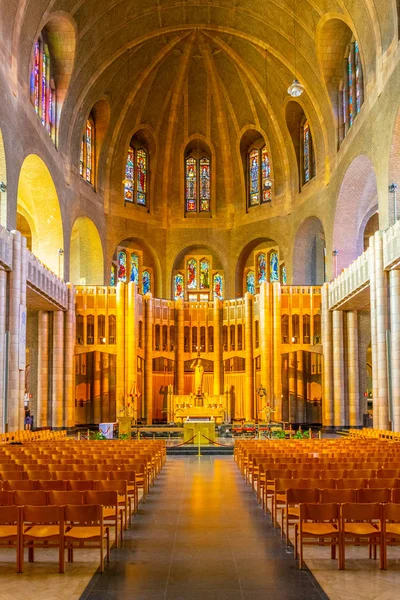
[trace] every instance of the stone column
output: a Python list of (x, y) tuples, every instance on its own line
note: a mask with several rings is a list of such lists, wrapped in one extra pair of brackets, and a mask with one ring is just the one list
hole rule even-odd
[(117, 283), (116, 304), (116, 348), (117, 352), (116, 359), (116, 417), (118, 417), (125, 404), (125, 396), (126, 392), (125, 387), (125, 285), (122, 281)]
[(334, 423), (333, 384), (333, 359), (332, 336), (332, 313), (329, 309), (329, 283), (324, 283), (322, 290), (322, 313), (321, 318), (323, 354), (323, 383), (322, 406), (322, 425), (328, 427), (332, 427)]
[(20, 405), (23, 410), (23, 401), (24, 389), (20, 390), (19, 355), (19, 320), (22, 290), (20, 289), (27, 284), (22, 281), (21, 274), (22, 252), (22, 237), (19, 231), (13, 231), (13, 261), (12, 270), (10, 274), (9, 299), (9, 310), (8, 327), (10, 334), (9, 361), (9, 383), (8, 406), (8, 431), (15, 431), (23, 427), (23, 423), (20, 423)]
[[(18, 415), (19, 429), (24, 429), (24, 420), (25, 416), (24, 403), (25, 383), (26, 375), (26, 341), (27, 321), (25, 324), (25, 347), (19, 350), (25, 354), (24, 359), (25, 368), (19, 370), (19, 408)], [(25, 237), (21, 237), (21, 254), (22, 258), (21, 265), (21, 284), (20, 305), (26, 310), (26, 322), (28, 318), (28, 312), (26, 308), (26, 290), (27, 270), (28, 258), (27, 241)]]
[(276, 412), (272, 414), (272, 420), (282, 420), (282, 382), (281, 353), (281, 289), (279, 281), (272, 284), (273, 306), (273, 320), (272, 324), (273, 338), (273, 398), (272, 405)]
[(347, 328), (347, 375), (348, 387), (349, 409), (349, 425), (353, 427), (361, 424), (360, 416), (359, 395), (359, 371), (358, 348), (358, 319), (357, 310), (346, 312)]
[(6, 272), (2, 266), (0, 266), (0, 432), (3, 432), (4, 412), (5, 392), (4, 388), (5, 366), (5, 341), (6, 319), (7, 305), (6, 301), (7, 281), (7, 276)]
[(344, 357), (344, 343), (343, 320), (343, 311), (335, 310), (333, 312), (333, 385), (334, 407), (334, 426), (340, 426), (345, 425), (345, 380)]
[(110, 408), (109, 385), (109, 379), (110, 375), (109, 366), (109, 357), (107, 353), (102, 353), (101, 356), (102, 365), (101, 370), (102, 381), (101, 384), (101, 422), (110, 422)]
[(288, 374), (289, 389), (288, 408), (288, 419), (289, 423), (293, 423), (296, 421), (297, 389), (297, 353), (293, 352), (289, 355)]
[(254, 378), (253, 355), (253, 296), (248, 292), (246, 292), (245, 297), (245, 359), (245, 377), (246, 379), (244, 391), (244, 416), (246, 420), (252, 420), (254, 417), (253, 413), (254, 389)]
[(65, 417), (64, 422), (64, 426), (72, 429), (75, 425), (75, 359), (74, 355), (75, 351), (76, 335), (75, 295), (75, 290), (72, 284), (68, 282), (68, 308), (64, 315), (65, 329), (65, 364), (64, 387), (64, 396), (65, 408), (64, 413)]
[[(176, 373), (177, 379), (175, 387), (177, 395), (184, 395), (184, 303), (182, 299), (175, 302), (176, 326)], [(214, 335), (214, 344), (215, 342), (215, 333)]]
[(53, 311), (53, 343), (52, 386), (52, 427), (58, 429), (63, 427), (64, 419), (64, 400), (63, 396), (64, 386), (64, 315), (62, 311)]
[(47, 427), (51, 425), (49, 421), (49, 346), (49, 313), (45, 311), (39, 311), (38, 316), (38, 366), (37, 401), (37, 408), (36, 423), (38, 427)]
[[(137, 286), (138, 285), (131, 281), (128, 284), (128, 303), (126, 320), (127, 320), (126, 338), (127, 374), (127, 392), (134, 394), (135, 388), (137, 384), (137, 348), (136, 325), (136, 300)], [(133, 401), (133, 397), (129, 400)]]
[(222, 329), (221, 324), (222, 317), (221, 313), (222, 311), (221, 304), (218, 298), (214, 298), (213, 311), (213, 321), (214, 343), (214, 383), (213, 390), (214, 396), (219, 396), (224, 393), (223, 380), (223, 372), (222, 365), (223, 357), (222, 353), (221, 334)]
[(260, 382), (267, 391), (267, 398), (263, 398), (263, 409), (265, 404), (270, 402), (272, 397), (271, 374), (271, 311), (270, 288), (270, 284), (267, 282), (262, 282), (260, 286), (260, 293), (259, 297), (260, 305), (260, 353), (261, 367), (260, 371), (261, 380)]
[[(383, 247), (382, 232), (379, 231), (374, 234), (375, 240), (375, 278), (376, 300), (376, 311), (375, 315), (376, 321), (377, 365), (377, 372), (373, 372), (373, 378), (377, 377), (378, 391), (378, 428), (384, 430), (389, 429), (389, 420), (388, 403), (389, 399), (388, 388), (387, 357), (386, 332), (388, 328), (388, 299), (387, 295), (388, 287), (387, 273), (384, 269), (383, 258)], [(374, 316), (371, 312), (371, 322)], [(373, 423), (376, 429), (377, 424)]]
[(101, 422), (101, 354), (98, 350), (93, 353), (93, 379), (92, 383), (93, 413), (93, 421), (96, 425)]
[(306, 386), (304, 380), (305, 363), (304, 358), (304, 352), (300, 350), (296, 352), (297, 358), (297, 378), (296, 376), (297, 384), (296, 413), (296, 423), (302, 423), (306, 421)]
[(152, 362), (153, 358), (153, 326), (154, 328), (153, 299), (152, 295), (150, 292), (146, 295), (145, 312), (145, 400), (145, 413), (148, 425), (152, 425), (153, 415), (153, 366)]
[(393, 431), (400, 432), (400, 270), (394, 269), (389, 272), (390, 286), (390, 307), (391, 329), (391, 369), (392, 379), (393, 419), (392, 427)]

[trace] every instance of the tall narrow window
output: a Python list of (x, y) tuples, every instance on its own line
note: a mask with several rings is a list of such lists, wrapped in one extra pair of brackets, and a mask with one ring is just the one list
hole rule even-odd
[(262, 202), (270, 202), (272, 197), (272, 192), (270, 180), (271, 173), (269, 157), (266, 145), (264, 146), (261, 151), (262, 175)]
[(347, 61), (348, 61), (348, 95), (349, 117), (349, 126), (351, 127), (353, 123), (353, 113), (354, 109), (353, 102), (353, 54), (351, 49), (349, 53)]
[(54, 139), (55, 137), (55, 123), (56, 105), (55, 101), (56, 97), (54, 80), (52, 76), (52, 62), (48, 46), (41, 34), (34, 46), (33, 52), (32, 67), (30, 82), (31, 100), (36, 112), (40, 118), (49, 135)]
[(260, 201), (259, 186), (259, 174), (260, 170), (259, 165), (259, 152), (256, 148), (250, 152), (249, 159), (249, 171), (250, 193), (250, 206), (258, 205)]
[(260, 253), (258, 256), (257, 263), (258, 275), (257, 279), (259, 284), (267, 280), (267, 266), (266, 257), (265, 253)]
[(287, 274), (286, 267), (285, 265), (281, 265), (280, 269), (281, 275), (280, 279), (282, 285), (287, 285)]
[(189, 259), (187, 262), (187, 288), (190, 289), (197, 289), (197, 261), (194, 259)]
[(272, 198), (271, 181), (270, 179), (271, 173), (270, 161), (267, 146), (265, 145), (261, 148), (255, 148), (251, 149), (248, 155), (248, 191), (249, 197), (248, 202), (250, 207), (256, 206), (262, 203), (266, 203), (270, 202)]
[(343, 76), (339, 84), (339, 101), (341, 105), (339, 113), (339, 127), (340, 141), (344, 141), (343, 140), (361, 109), (364, 99), (363, 73), (359, 45), (357, 41), (353, 40), (347, 48), (344, 60)]
[(310, 134), (308, 121), (305, 121), (303, 128), (303, 167), (304, 181), (305, 183), (309, 181), (311, 176), (310, 163)]
[(278, 282), (279, 280), (279, 264), (278, 253), (274, 251), (270, 253), (270, 263), (269, 267), (270, 271), (270, 282)]
[(118, 253), (118, 281), (125, 282), (127, 281), (127, 257), (126, 252), (123, 250)]
[(211, 165), (209, 157), (204, 157), (197, 159), (190, 155), (185, 161), (185, 204), (187, 213), (198, 213), (196, 212), (206, 213), (211, 211)]
[(177, 273), (174, 278), (174, 298), (175, 300), (184, 299), (184, 277), (182, 273)]
[(134, 148), (134, 137), (128, 148), (127, 156), (125, 166), (124, 193), (124, 203), (135, 203), (140, 206), (148, 206), (148, 151), (141, 147), (139, 148)]
[(142, 291), (143, 295), (144, 295), (151, 291), (151, 274), (147, 269), (143, 271), (142, 278)]
[(214, 298), (218, 298), (220, 300), (224, 299), (223, 298), (223, 279), (221, 274), (217, 273), (213, 275), (213, 288)]
[(136, 198), (137, 204), (144, 206), (146, 205), (147, 185), (147, 152), (143, 149), (139, 149), (136, 153), (136, 183), (137, 187)]
[(357, 115), (360, 112), (362, 99), (362, 74), (361, 63), (360, 59), (358, 42), (356, 40), (354, 43), (354, 56), (355, 66), (356, 88), (356, 111)]
[(110, 286), (115, 286), (116, 284), (116, 268), (114, 264), (111, 265), (110, 274)]
[(250, 271), (249, 270), (246, 276), (246, 291), (254, 295), (255, 293), (255, 276), (254, 271)]
[(131, 256), (131, 262), (130, 281), (131, 281), (137, 284), (139, 283), (139, 257), (136, 253), (132, 253)]
[(134, 200), (133, 193), (134, 195), (134, 149), (130, 146), (129, 146), (126, 163), (125, 169), (124, 192), (124, 201), (132, 203)]
[(81, 143), (80, 152), (80, 174), (88, 183), (93, 184), (94, 182), (94, 173), (95, 151), (95, 128), (93, 119), (90, 115), (86, 121), (85, 128)]
[(210, 265), (208, 260), (204, 258), (200, 260), (200, 289), (208, 289), (210, 286)]

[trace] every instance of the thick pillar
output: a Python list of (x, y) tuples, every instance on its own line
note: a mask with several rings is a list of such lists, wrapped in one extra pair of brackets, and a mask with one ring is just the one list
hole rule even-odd
[(297, 378), (296, 376), (297, 384), (296, 411), (296, 423), (302, 423), (306, 421), (306, 387), (304, 379), (305, 368), (304, 353), (302, 350), (296, 351), (297, 359)]
[(332, 335), (332, 313), (329, 309), (329, 283), (324, 283), (322, 290), (322, 329), (323, 361), (323, 383), (322, 406), (322, 425), (328, 427), (332, 427), (334, 423), (333, 418), (334, 411), (333, 396), (333, 358)]
[(4, 388), (5, 366), (5, 336), (7, 303), (6, 302), (7, 274), (2, 266), (0, 266), (0, 432), (3, 432), (5, 392)]
[(72, 429), (75, 425), (75, 361), (74, 354), (76, 335), (75, 295), (75, 290), (72, 284), (68, 282), (68, 310), (64, 313), (65, 335), (65, 363), (64, 386), (64, 401), (65, 405), (64, 416), (64, 426)]
[(343, 319), (343, 311), (335, 310), (333, 312), (333, 385), (334, 407), (334, 426), (340, 426), (345, 425), (345, 380), (344, 357), (344, 342)]
[(213, 341), (214, 345), (214, 383), (213, 390), (214, 396), (219, 396), (224, 393), (223, 376), (222, 362), (223, 360), (221, 338), (221, 333), (222, 329), (221, 325), (222, 317), (221, 313), (222, 311), (221, 304), (218, 298), (214, 298), (213, 309), (213, 327), (214, 337)]
[(22, 237), (19, 231), (13, 231), (13, 261), (12, 270), (10, 274), (9, 299), (9, 310), (8, 327), (10, 334), (9, 359), (9, 382), (8, 405), (8, 431), (15, 431), (23, 428), (23, 420), (20, 424), (20, 407), (24, 405), (24, 388), (20, 390), (20, 375), (19, 370), (20, 358), (19, 353), (26, 350), (20, 344), (20, 309), (23, 309), (21, 302), (21, 288), (26, 285), (26, 281), (22, 281), (21, 276), (22, 250)]
[(148, 426), (152, 424), (153, 414), (153, 333), (154, 321), (153, 308), (153, 298), (150, 292), (146, 295), (145, 312), (146, 317), (145, 320), (145, 399), (144, 397), (145, 405), (145, 414)]
[(297, 363), (296, 352), (292, 352), (289, 356), (288, 375), (289, 388), (288, 409), (288, 422), (293, 424), (296, 420), (296, 411), (297, 383)]
[(101, 387), (101, 422), (110, 422), (111, 418), (109, 387), (109, 379), (110, 375), (109, 364), (109, 358), (108, 354), (104, 352), (105, 353), (101, 353), (101, 360), (102, 364), (101, 371), (102, 380)]
[(118, 282), (117, 286), (116, 301), (116, 348), (117, 352), (116, 361), (116, 417), (120, 416), (121, 411), (125, 405), (125, 397), (126, 393), (125, 386), (125, 284), (122, 282)]
[(93, 353), (93, 375), (92, 388), (93, 410), (93, 421), (96, 425), (101, 422), (101, 354), (98, 350)]
[(63, 396), (64, 386), (64, 315), (62, 311), (53, 311), (53, 326), (52, 377), (52, 428), (62, 428), (64, 421), (64, 400)]
[(376, 319), (377, 365), (378, 369), (377, 373), (378, 385), (378, 428), (384, 430), (389, 429), (389, 417), (388, 404), (389, 400), (388, 383), (387, 358), (387, 352), (386, 333), (388, 329), (388, 296), (387, 298), (388, 286), (387, 274), (384, 269), (383, 254), (383, 244), (382, 233), (379, 231), (374, 234), (375, 240), (375, 274), (376, 296)]
[(35, 419), (37, 427), (46, 427), (50, 426), (49, 417), (49, 313), (45, 311), (39, 311), (38, 316), (38, 371), (37, 376), (38, 380), (37, 385), (37, 414)]
[(137, 284), (132, 281), (128, 282), (128, 303), (126, 319), (127, 323), (126, 334), (127, 375), (127, 380), (126, 384), (127, 392), (134, 395), (137, 384), (137, 348), (136, 325), (136, 302)]
[[(176, 391), (177, 395), (184, 395), (184, 303), (182, 299), (175, 302), (175, 309), (177, 317), (176, 320), (176, 375), (177, 379), (176, 384)], [(214, 344), (215, 342), (215, 334), (214, 336)]]
[(370, 311), (371, 333), (371, 345), (372, 367), (373, 408), (373, 427), (379, 429), (378, 390), (378, 379), (377, 374), (378, 370), (377, 355), (377, 330), (376, 307), (376, 275), (375, 252), (375, 235), (369, 238), (369, 264), (370, 286)]
[(18, 415), (19, 429), (24, 429), (24, 423), (25, 414), (24, 405), (25, 385), (26, 377), (26, 342), (27, 322), (28, 314), (26, 306), (26, 290), (27, 270), (28, 258), (27, 241), (25, 237), (21, 237), (21, 254), (22, 258), (21, 265), (21, 276), (20, 303), (21, 309), (25, 311), (25, 324), (20, 323), (19, 328), (24, 327), (24, 333), (23, 335), (25, 340), (23, 344), (20, 344), (19, 352), (23, 354), (22, 362), (19, 366), (19, 394)]
[(260, 286), (260, 293), (259, 297), (260, 307), (260, 357), (261, 363), (260, 368), (261, 384), (267, 391), (267, 398), (263, 398), (263, 405), (270, 402), (272, 397), (271, 358), (271, 313), (270, 284), (267, 282), (262, 282)]
[(281, 356), (281, 289), (279, 281), (272, 284), (273, 306), (273, 319), (272, 323), (273, 339), (273, 396), (272, 405), (275, 411), (271, 416), (272, 420), (282, 420), (282, 379)]
[(353, 427), (360, 425), (359, 386), (359, 371), (358, 348), (358, 319), (357, 310), (346, 312), (347, 348), (347, 373), (348, 389), (349, 411), (349, 420), (348, 424)]
[(392, 396), (393, 406), (392, 427), (393, 431), (400, 432), (400, 270), (395, 269), (389, 272), (390, 288), (390, 307), (391, 329), (391, 362), (392, 386)]
[(246, 377), (244, 393), (244, 416), (246, 420), (252, 420), (254, 417), (253, 413), (254, 387), (253, 347), (253, 295), (246, 291), (245, 298), (245, 379)]

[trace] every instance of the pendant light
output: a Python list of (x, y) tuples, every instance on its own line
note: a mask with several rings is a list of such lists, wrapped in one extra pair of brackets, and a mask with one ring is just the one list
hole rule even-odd
[(294, 67), (295, 77), (293, 83), (289, 87), (287, 91), (289, 95), (296, 98), (302, 95), (304, 91), (304, 87), (299, 81), (296, 76), (297, 68), (297, 54), (296, 31), (296, 0), (293, 0), (293, 28), (294, 50)]

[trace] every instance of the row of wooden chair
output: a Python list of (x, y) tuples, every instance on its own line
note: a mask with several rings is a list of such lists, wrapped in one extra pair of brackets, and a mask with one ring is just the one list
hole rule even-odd
[(342, 504), (334, 503), (299, 503), (298, 521), (295, 525), (295, 559), (299, 561), (299, 569), (303, 568), (304, 560), (304, 546), (311, 544), (322, 546), (327, 545), (331, 547), (331, 558), (335, 559), (338, 555), (338, 569), (345, 569), (345, 550), (347, 545), (358, 546), (363, 544), (369, 546), (369, 557), (376, 559), (377, 547), (379, 547), (381, 569), (387, 569), (387, 547), (400, 543), (400, 504), (392, 504), (347, 502)]
[[(7, 548), (14, 548), (16, 552), (16, 567), (18, 573), (22, 573), (24, 566), (24, 549), (28, 548), (29, 562), (34, 562), (34, 552), (36, 548), (43, 548), (56, 547), (59, 551), (59, 572), (64, 574), (65, 566), (65, 549), (68, 553), (68, 562), (73, 562), (73, 553), (75, 548), (84, 548), (88, 545), (92, 548), (100, 548), (100, 571), (104, 571), (104, 558), (109, 561), (110, 544), (109, 527), (104, 524), (104, 507), (100, 504), (85, 504), (67, 505), (45, 505), (41, 506), (25, 505), (8, 505), (0, 507), (0, 547)], [(106, 542), (106, 553), (104, 557), (104, 538)]]
[(28, 430), (19, 430), (14, 432), (2, 433), (0, 435), (0, 444), (2, 443), (6, 444), (12, 442), (23, 441), (21, 442), (30, 441), (59, 441), (64, 438), (66, 438), (67, 432), (66, 430), (53, 431), (51, 430), (40, 430), (36, 431)]
[(369, 428), (364, 428), (360, 429), (349, 429), (348, 433), (350, 438), (373, 439), (383, 440), (400, 441), (400, 432), (395, 432), (388, 430), (381, 430)]

